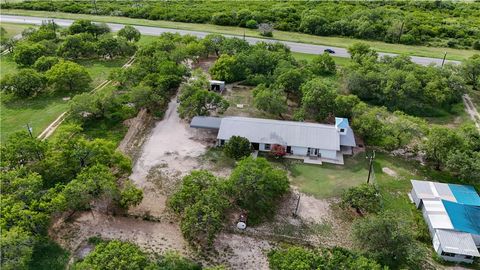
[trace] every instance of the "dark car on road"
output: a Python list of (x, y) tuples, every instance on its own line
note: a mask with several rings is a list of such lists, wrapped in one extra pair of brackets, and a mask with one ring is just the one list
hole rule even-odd
[(328, 48), (323, 51), (330, 54), (335, 54), (335, 51), (331, 49)]

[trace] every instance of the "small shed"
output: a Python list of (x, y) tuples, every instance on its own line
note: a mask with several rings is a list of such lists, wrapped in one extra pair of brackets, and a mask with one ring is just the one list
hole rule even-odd
[(225, 89), (225, 81), (211, 80), (209, 80), (210, 87), (210, 91), (213, 91), (222, 93)]

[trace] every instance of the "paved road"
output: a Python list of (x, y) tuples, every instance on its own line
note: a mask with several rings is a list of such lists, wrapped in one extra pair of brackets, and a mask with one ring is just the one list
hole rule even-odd
[[(286, 41), (280, 41), (272, 39), (264, 39), (249, 37), (245, 38), (251, 45), (261, 41), (272, 42), (280, 42), (285, 44), (290, 47), (293, 52), (296, 52), (312, 54), (319, 54), (323, 53), (324, 49), (329, 48), (335, 51), (335, 56), (349, 58), (350, 56), (345, 48), (317, 45)], [(14, 15), (0, 15), (0, 22), (32, 24), (40, 24), (46, 20), (54, 20), (59, 26), (68, 26), (72, 24), (73, 20), (65, 19), (56, 19), (44, 17), (16, 16)], [(172, 32), (179, 33), (183, 35), (188, 34), (202, 38), (209, 34), (208, 32), (194, 31), (154, 27), (136, 25), (132, 25), (143, 34), (146, 35), (158, 36), (166, 32)], [(430, 58), (426, 57), (412, 56), (411, 59), (416, 63), (423, 65), (427, 65), (433, 63), (439, 65), (442, 63), (442, 59), (438, 58)], [(115, 23), (106, 23), (113, 31), (117, 31), (124, 27), (124, 25)], [(393, 56), (397, 54), (389, 53), (379, 53), (380, 56), (388, 55)], [(461, 62), (458, 61), (446, 60), (448, 62), (457, 64)], [(233, 37), (233, 35), (223, 35), (227, 37)]]

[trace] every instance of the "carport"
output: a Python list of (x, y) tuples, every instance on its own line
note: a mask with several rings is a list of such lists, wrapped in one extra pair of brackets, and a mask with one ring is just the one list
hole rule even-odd
[(223, 119), (218, 117), (202, 116), (194, 116), (190, 124), (190, 127), (194, 128), (213, 129), (218, 130), (220, 127), (222, 120)]

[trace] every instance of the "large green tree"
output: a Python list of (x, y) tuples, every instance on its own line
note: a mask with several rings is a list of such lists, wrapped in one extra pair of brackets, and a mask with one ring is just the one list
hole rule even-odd
[(332, 86), (320, 79), (314, 79), (305, 83), (301, 88), (303, 95), (301, 102), (301, 108), (305, 114), (306, 118), (314, 119), (317, 121), (322, 121), (335, 112), (335, 101), (337, 94), (335, 90)]
[(126, 26), (119, 31), (118, 30), (118, 35), (125, 38), (129, 41), (132, 42), (136, 42), (140, 40), (141, 35), (139, 31), (134, 27), (129, 25), (126, 25)]
[(480, 55), (476, 54), (467, 59), (462, 62), (461, 68), (462, 74), (468, 84), (472, 85), (473, 89), (478, 90), (480, 89)]
[(180, 117), (185, 118), (191, 118), (195, 116), (204, 116), (209, 115), (214, 112), (221, 114), (227, 110), (230, 104), (219, 94), (211, 91), (198, 89), (192, 95), (185, 99), (181, 101), (178, 110)]
[(253, 90), (254, 104), (257, 109), (264, 111), (271, 114), (279, 116), (281, 118), (283, 118), (282, 114), (286, 112), (288, 108), (287, 105), (287, 99), (284, 95), (282, 91), (276, 90), (277, 89), (268, 88), (263, 84), (258, 86)]
[(225, 155), (236, 160), (249, 156), (251, 154), (252, 148), (250, 141), (247, 138), (239, 136), (232, 136), (227, 142), (224, 146), (224, 150)]
[(61, 61), (46, 72), (46, 76), (50, 84), (52, 84), (55, 90), (61, 92), (70, 92), (83, 91), (87, 90), (92, 80), (87, 70), (83, 67), (73, 62), (67, 61)]
[(356, 244), (364, 251), (367, 256), (375, 258), (377, 261), (394, 269), (412, 268), (419, 268), (422, 259), (424, 255), (421, 247), (416, 244), (411, 228), (404, 217), (399, 216), (392, 213), (368, 216), (359, 220), (354, 224), (353, 231), (353, 236)]
[(46, 55), (47, 51), (45, 47), (39, 43), (25, 42), (21, 42), (15, 46), (13, 56), (14, 61), (20, 66), (27, 67), (25, 66), (30, 66), (34, 64), (36, 60), (42, 56)]
[(232, 197), (235, 201), (237, 205), (244, 209), (248, 212), (248, 223), (257, 224), (266, 218), (272, 217), (275, 212), (277, 200), (289, 190), (289, 182), (285, 171), (274, 168), (265, 158), (258, 158), (248, 157), (238, 162), (228, 181), (229, 189)]
[(0, 82), (0, 89), (5, 92), (10, 93), (18, 97), (26, 98), (35, 96), (39, 93), (45, 88), (46, 80), (44, 76), (36, 71), (32, 69), (22, 69), (18, 72), (13, 74), (7, 74)]

